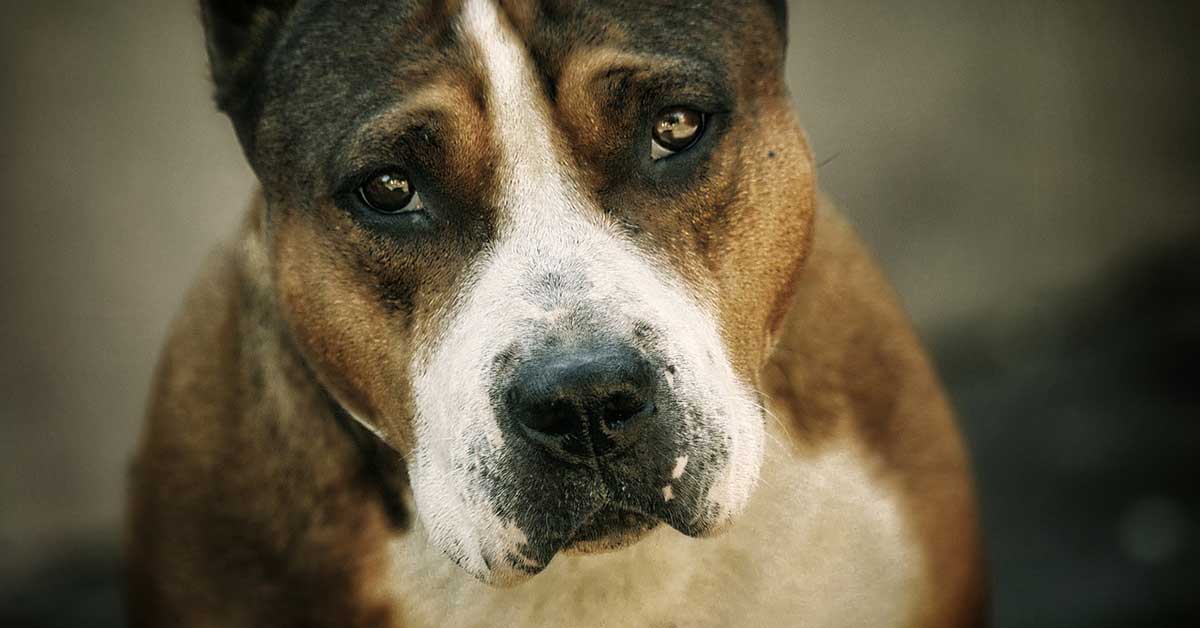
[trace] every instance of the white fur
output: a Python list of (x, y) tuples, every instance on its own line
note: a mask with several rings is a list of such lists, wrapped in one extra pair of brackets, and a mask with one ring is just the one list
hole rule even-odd
[(688, 456), (684, 455), (677, 458), (675, 467), (673, 469), (671, 476), (672, 479), (678, 479), (682, 477), (684, 472), (685, 472), (688, 461)]
[[(745, 508), (758, 475), (763, 445), (762, 419), (749, 391), (733, 372), (709, 304), (687, 290), (672, 272), (627, 240), (577, 186), (576, 179), (559, 151), (563, 142), (551, 123), (525, 50), (500, 17), (491, 0), (467, 0), (458, 27), (477, 46), (487, 75), (491, 124), (501, 148), (498, 237), (492, 248), (471, 270), (439, 340), (414, 357), (416, 446), (409, 464), (416, 508), (430, 544), (458, 557), (463, 567), (480, 579), (508, 584), (525, 576), (501, 565), (500, 574), (487, 568), (482, 553), (516, 548), (520, 531), (495, 516), (482, 480), (466, 472), (467, 466), (480, 460), (467, 447), (495, 447), (505, 441), (491, 408), (484, 371), (490, 360), (515, 338), (519, 323), (535, 320), (554, 320), (571, 304), (596, 304), (622, 322), (644, 320), (653, 323), (666, 339), (677, 371), (670, 386), (727, 436), (730, 457), (708, 494), (723, 525)], [(548, 309), (521, 297), (523, 288), (550, 272), (565, 279), (561, 307)]]
[(429, 542), (422, 526), (393, 543), (394, 585), (405, 627), (597, 627), (700, 628), (720, 626), (878, 628), (908, 625), (920, 589), (922, 562), (894, 500), (869, 473), (867, 465), (847, 442), (807, 461), (778, 445), (768, 448), (761, 483), (742, 518), (728, 533), (711, 539), (691, 539), (663, 526), (631, 548), (594, 556), (557, 556), (544, 573), (517, 587), (504, 590), (483, 585), (449, 563)]

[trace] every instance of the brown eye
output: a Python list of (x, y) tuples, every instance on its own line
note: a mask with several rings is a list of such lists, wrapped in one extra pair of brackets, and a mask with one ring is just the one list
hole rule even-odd
[(369, 180), (359, 188), (358, 192), (363, 202), (372, 209), (380, 213), (393, 214), (412, 211), (419, 208), (419, 202), (414, 188), (408, 178), (402, 173), (398, 171), (381, 171), (371, 176)]
[(675, 106), (662, 110), (656, 117), (652, 134), (653, 141), (651, 155), (652, 159), (660, 159), (682, 151), (690, 147), (703, 135), (705, 119), (704, 114), (696, 110), (681, 106)]

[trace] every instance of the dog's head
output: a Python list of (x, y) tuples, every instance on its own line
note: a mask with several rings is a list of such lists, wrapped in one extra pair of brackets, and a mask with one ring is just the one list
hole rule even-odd
[(784, 3), (765, 0), (693, 0), (205, 1), (203, 7), (219, 103), (230, 115), (268, 199), (264, 223), (276, 301), (301, 353), (334, 399), (406, 459), (419, 517), (436, 545), (472, 574), (490, 583), (511, 583), (538, 572), (560, 551), (592, 551), (627, 544), (662, 522), (695, 537), (719, 532), (743, 510), (755, 485), (764, 444), (764, 420), (754, 387), (791, 298), (791, 285), (808, 248), (814, 200), (811, 160), (783, 87)]

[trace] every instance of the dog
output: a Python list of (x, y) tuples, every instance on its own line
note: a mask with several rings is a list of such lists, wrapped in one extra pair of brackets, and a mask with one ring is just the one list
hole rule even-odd
[(218, 106), (228, 115), (261, 187), (234, 242), (219, 251), (188, 297), (162, 354), (130, 489), (128, 609), (133, 626), (336, 626), (340, 627), (509, 626), (902, 626), (944, 628), (985, 625), (986, 600), (977, 517), (966, 453), (936, 376), (896, 299), (853, 231), (818, 191), (814, 163), (784, 85), (787, 9), (780, 0), (255, 0), (202, 0), (201, 7)]

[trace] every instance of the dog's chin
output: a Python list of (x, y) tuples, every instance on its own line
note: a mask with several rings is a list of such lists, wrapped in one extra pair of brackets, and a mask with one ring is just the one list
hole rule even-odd
[(595, 513), (568, 536), (557, 544), (559, 548), (549, 553), (549, 558), (543, 562), (520, 560), (489, 561), (487, 569), (471, 573), (483, 583), (500, 588), (508, 588), (521, 584), (542, 572), (556, 555), (571, 556), (583, 556), (615, 552), (630, 547), (643, 539), (664, 523), (655, 517), (612, 506), (605, 506)]
[(612, 507), (605, 507), (596, 513), (577, 530), (560, 552), (568, 556), (575, 556), (613, 552), (633, 545), (653, 531), (660, 523), (659, 519), (639, 513)]
[[(718, 522), (708, 521), (704, 523), (673, 521), (669, 523), (657, 517), (613, 506), (606, 506), (594, 514), (570, 535), (550, 557), (558, 555), (577, 557), (616, 552), (631, 547), (644, 539), (661, 526), (668, 525), (680, 533), (695, 538), (707, 538), (723, 534), (732, 526), (733, 518)], [(510, 587), (520, 584), (537, 575), (549, 566), (550, 560), (540, 564), (506, 565), (475, 576), (489, 585), (500, 587)]]
[(592, 516), (559, 545), (557, 550), (548, 552), (548, 558), (543, 561), (531, 561), (519, 558), (489, 563), (485, 570), (469, 570), (480, 582), (498, 588), (509, 588), (522, 584), (538, 575), (548, 567), (554, 556), (578, 557), (616, 552), (630, 547), (641, 541), (664, 524), (687, 536), (700, 539), (714, 537), (724, 533), (734, 524), (734, 518), (716, 521), (686, 523), (676, 520), (668, 522), (656, 517), (607, 505)]

